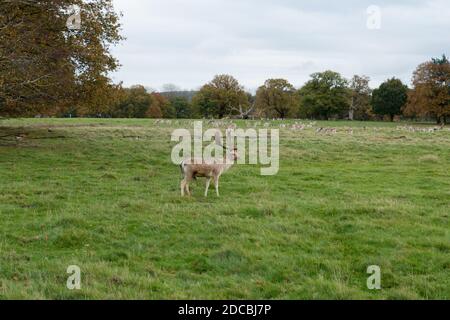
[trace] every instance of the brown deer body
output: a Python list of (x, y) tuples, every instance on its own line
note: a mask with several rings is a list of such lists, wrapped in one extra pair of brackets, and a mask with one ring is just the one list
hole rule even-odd
[(213, 181), (215, 186), (217, 196), (219, 197), (219, 182), (221, 175), (229, 170), (234, 164), (238, 157), (236, 148), (231, 152), (227, 152), (227, 156), (223, 160), (215, 161), (206, 161), (202, 159), (185, 159), (180, 165), (183, 176), (180, 187), (181, 187), (181, 195), (185, 196), (186, 193), (189, 197), (191, 193), (189, 185), (193, 181), (200, 177), (206, 178), (206, 182), (205, 197), (207, 197), (211, 181)]

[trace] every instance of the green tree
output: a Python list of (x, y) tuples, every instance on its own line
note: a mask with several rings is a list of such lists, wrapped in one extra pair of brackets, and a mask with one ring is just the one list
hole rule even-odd
[(405, 106), (407, 102), (408, 96), (408, 88), (401, 80), (394, 78), (388, 80), (381, 84), (379, 88), (373, 91), (371, 103), (373, 108), (374, 113), (382, 116), (387, 115), (390, 117), (391, 121), (393, 121), (395, 116), (402, 114), (402, 110)]
[(256, 95), (256, 99), (255, 103), (256, 109), (267, 117), (286, 118), (294, 115), (299, 102), (296, 98), (296, 91), (293, 85), (284, 79), (268, 79), (264, 85), (258, 88)]
[(420, 65), (414, 73), (413, 80), (413, 88), (410, 92), (407, 106), (405, 110), (405, 115), (412, 116), (428, 116), (435, 117), (438, 123), (445, 124), (450, 116), (450, 63), (445, 55), (441, 58), (433, 59)]
[(232, 108), (237, 108), (240, 106), (246, 106), (249, 104), (247, 95), (243, 88), (236, 79), (229, 75), (218, 75), (209, 83), (203, 86), (193, 99), (193, 103), (203, 117), (215, 117), (222, 118), (231, 115), (235, 112)]
[(170, 99), (171, 104), (174, 108), (176, 113), (176, 118), (185, 119), (190, 119), (196, 117), (193, 113), (193, 111), (189, 102), (187, 98), (181, 97), (175, 97)]
[(350, 91), (348, 88), (348, 81), (339, 74), (339, 73), (331, 71), (326, 71), (321, 73), (315, 73), (311, 75), (312, 79), (305, 84), (299, 91), (300, 105), (300, 114), (303, 116), (328, 119), (333, 116), (343, 116), (350, 108), (350, 99), (351, 101)]
[(355, 75), (350, 82), (351, 100), (349, 115), (349, 120), (369, 120), (371, 117), (371, 103), (370, 105), (372, 91), (369, 86), (370, 78), (366, 76), (361, 76)]
[[(23, 0), (19, 1), (5, 0), (0, 2), (0, 99), (2, 103), (0, 113), (7, 116), (26, 115), (34, 115), (38, 113), (55, 114), (61, 113), (73, 106), (81, 114), (96, 114), (104, 111), (111, 101), (109, 92), (116, 89), (107, 75), (118, 68), (118, 63), (111, 53), (111, 46), (121, 41), (119, 17), (114, 10), (112, 0), (74, 0), (40, 1)], [(78, 30), (72, 30), (66, 26), (71, 13), (69, 7), (76, 4), (80, 9), (81, 23)]]
[(154, 102), (151, 95), (147, 92), (144, 86), (138, 85), (129, 88), (121, 89), (120, 96), (117, 103), (115, 104), (110, 112), (113, 117), (120, 118), (146, 118), (148, 111), (153, 103)]

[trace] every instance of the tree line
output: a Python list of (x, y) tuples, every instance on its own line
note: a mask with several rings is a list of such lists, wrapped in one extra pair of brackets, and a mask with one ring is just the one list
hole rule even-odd
[[(418, 66), (413, 75), (411, 88), (396, 78), (388, 79), (373, 91), (369, 86), (370, 78), (363, 75), (356, 75), (351, 79), (346, 79), (340, 74), (330, 70), (313, 74), (304, 86), (298, 89), (284, 79), (269, 79), (253, 94), (246, 92), (243, 86), (232, 75), (218, 75), (192, 96), (173, 92), (151, 92), (141, 85), (125, 88), (120, 84), (114, 84), (108, 75), (119, 67), (119, 63), (111, 53), (111, 47), (124, 39), (121, 35), (120, 17), (114, 10), (112, 0), (60, 0), (56, 1), (4, 0), (0, 3), (0, 104), (0, 117), (39, 116), (149, 118), (292, 118), (366, 120), (379, 119), (393, 120), (399, 116), (418, 119), (432, 119), (445, 124), (450, 116), (450, 63), (446, 56), (432, 59)], [(74, 5), (79, 6), (82, 24), (78, 30), (69, 30), (66, 25), (70, 13), (68, 8)]]
[(325, 120), (334, 119), (365, 120), (387, 120), (392, 121), (397, 117), (420, 119), (433, 119), (440, 123), (446, 123), (450, 115), (450, 63), (445, 55), (441, 58), (433, 59), (418, 66), (413, 76), (413, 88), (411, 89), (399, 79), (394, 78), (388, 79), (377, 88), (373, 90), (369, 87), (370, 77), (355, 75), (349, 81), (337, 72), (329, 71), (314, 73), (305, 85), (297, 89), (285, 79), (270, 79), (257, 89), (255, 96), (247, 92), (232, 75), (218, 75), (211, 81), (203, 86), (190, 100), (175, 93), (147, 93), (142, 85), (126, 89), (121, 89), (124, 93), (120, 102), (112, 106), (109, 115), (113, 117), (185, 118), (238, 118), (242, 119), (257, 118), (283, 119), (292, 118), (305, 118)]

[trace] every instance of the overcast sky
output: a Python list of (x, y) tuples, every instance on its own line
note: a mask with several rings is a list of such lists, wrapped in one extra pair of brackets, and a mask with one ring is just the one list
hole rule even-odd
[[(114, 76), (115, 81), (123, 81), (125, 85), (141, 84), (160, 90), (165, 83), (173, 83), (183, 89), (197, 89), (218, 74), (226, 73), (235, 76), (246, 89), (253, 91), (268, 78), (286, 78), (295, 86), (299, 87), (307, 81), (311, 73), (330, 69), (341, 73), (348, 78), (355, 74), (364, 74), (372, 77), (371, 86), (375, 87), (388, 78), (395, 76), (410, 84), (412, 73), (418, 64), (444, 53), (450, 54), (450, 0), (444, 0), (349, 0), (337, 1), (313, 0), (114, 0), (116, 9), (123, 13), (123, 33), (128, 39), (113, 50), (123, 66)], [(367, 28), (367, 19), (373, 27), (376, 15), (366, 13), (370, 5), (377, 5), (381, 10), (381, 29), (371, 29)]]

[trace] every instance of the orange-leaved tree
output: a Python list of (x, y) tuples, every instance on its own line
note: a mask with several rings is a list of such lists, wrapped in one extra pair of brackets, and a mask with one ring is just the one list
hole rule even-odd
[(441, 58), (433, 59), (418, 66), (413, 77), (413, 88), (409, 95), (408, 104), (405, 110), (405, 115), (412, 116), (425, 116), (434, 117), (438, 123), (445, 124), (450, 116), (450, 63), (445, 55)]
[[(118, 62), (111, 54), (110, 47), (123, 39), (120, 33), (119, 15), (114, 11), (112, 0), (66, 0), (44, 1), (20, 0), (1, 0), (0, 8), (0, 115), (6, 116), (46, 114), (60, 114), (69, 109), (76, 109), (79, 114), (99, 114), (109, 105), (111, 95), (107, 91), (116, 89), (107, 75), (118, 68)], [(70, 22), (73, 17), (74, 23)]]

